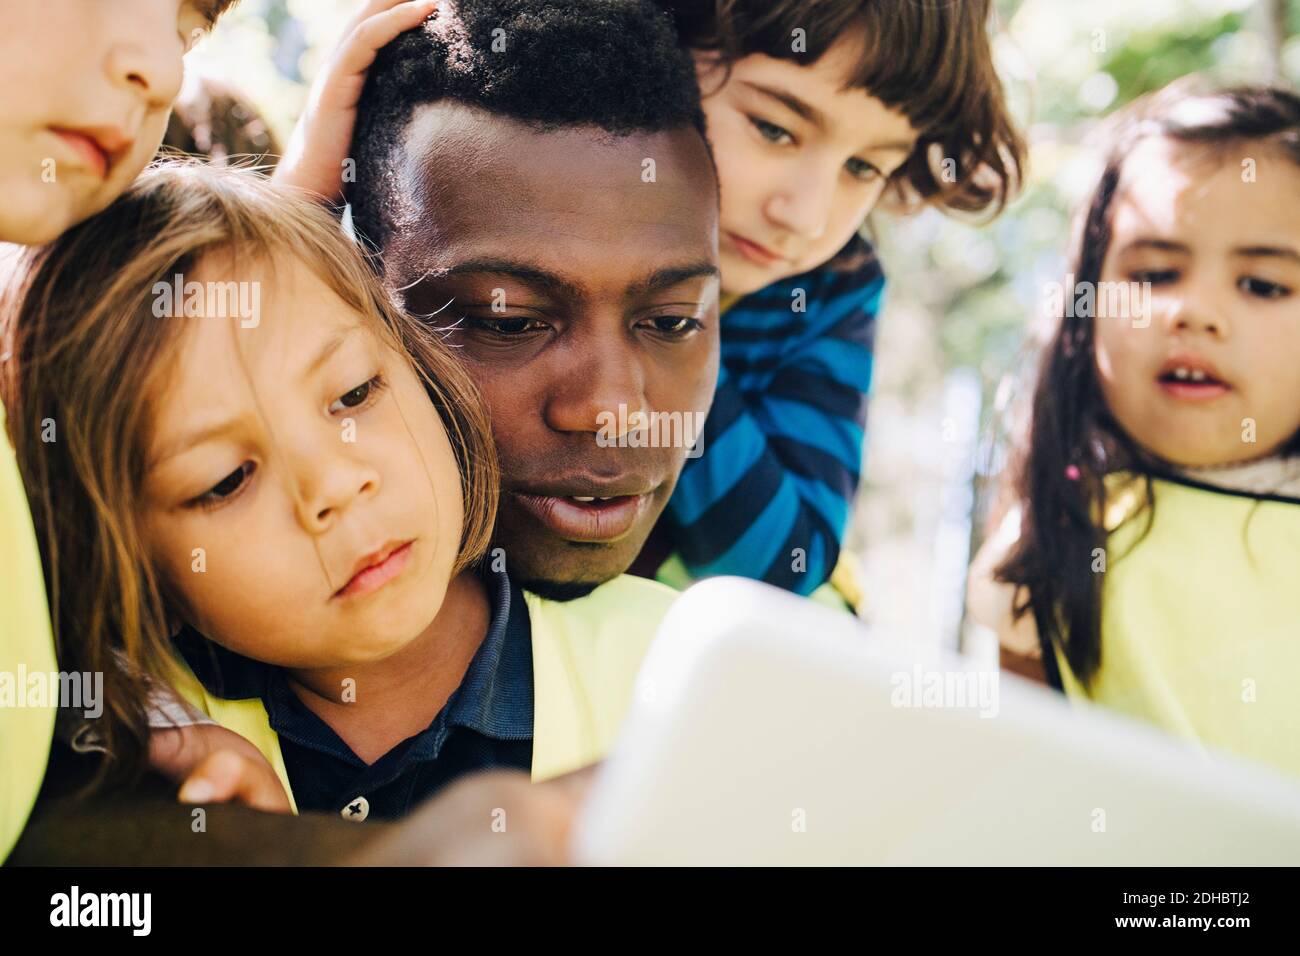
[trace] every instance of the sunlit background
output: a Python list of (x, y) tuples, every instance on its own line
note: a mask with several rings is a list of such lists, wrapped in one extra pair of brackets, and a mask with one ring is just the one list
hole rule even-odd
[[(869, 620), (885, 630), (921, 641), (956, 644), (960, 632), (966, 566), (982, 535), (985, 511), (1005, 454), (1005, 418), (999, 411), (1016, 397), (1018, 378), (1028, 368), (1032, 333), (1043, 321), (1044, 287), (1062, 272), (1069, 220), (1096, 175), (1095, 134), (1101, 116), (1181, 76), (1199, 72), (1217, 83), (1290, 82), (1300, 80), (1300, 4), (1281, 0), (996, 0), (999, 23), (995, 46), (1001, 73), (1032, 144), (1028, 187), (996, 222), (978, 227), (929, 211), (902, 220), (878, 214), (873, 225), (890, 285), (878, 339), (865, 474), (848, 542), (862, 564)], [(246, 94), (281, 144), (286, 141), (310, 83), (358, 0), (245, 0), (190, 57), (191, 75), (212, 77)]]

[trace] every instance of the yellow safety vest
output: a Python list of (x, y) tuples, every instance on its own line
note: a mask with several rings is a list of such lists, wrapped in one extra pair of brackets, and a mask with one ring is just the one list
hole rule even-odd
[[(808, 595), (809, 599), (837, 611), (848, 611), (856, 615), (863, 615), (865, 598), (857, 556), (843, 549), (829, 579)], [(679, 554), (674, 553), (655, 571), (655, 581), (682, 592), (698, 580), (692, 576)]]
[[(650, 580), (624, 575), (602, 585), (586, 597), (566, 602), (552, 601), (524, 592), (532, 633), (534, 700), (533, 781), (545, 780), (579, 769), (603, 758), (611, 746), (633, 698), (635, 679), (642, 660), (666, 611), (677, 595), (673, 590)], [(210, 695), (188, 671), (176, 688), (191, 704), (254, 744), (271, 763), (297, 811), (277, 735), (271, 728), (265, 708), (259, 699), (229, 700)]]
[(1226, 750), (1300, 775), (1300, 500), (1282, 500), (1167, 480), (1154, 480), (1155, 512), (1149, 532), (1139, 541), (1146, 525), (1141, 484), (1121, 475), (1112, 479), (1104, 525), (1109, 529), (1102, 599), (1101, 665), (1086, 693), (1058, 652), (1057, 660), (1066, 693), (1155, 724), (1189, 741)]
[(0, 405), (0, 862), (8, 855), (23, 828), (43, 778), (52, 737), (56, 702), (28, 696), (25, 675), (42, 674), (48, 686), (48, 677), (57, 667), (40, 560), (26, 497), (6, 431), (4, 408)]

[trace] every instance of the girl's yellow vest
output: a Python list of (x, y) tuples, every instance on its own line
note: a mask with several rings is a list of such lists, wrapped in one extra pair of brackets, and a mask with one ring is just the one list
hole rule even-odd
[[(636, 675), (645, 653), (676, 592), (653, 581), (625, 575), (604, 584), (584, 598), (566, 602), (550, 601), (525, 592), (532, 633), (534, 688), (534, 729), (532, 779), (539, 782), (594, 763), (607, 753), (632, 700)], [(293, 796), (279, 744), (261, 700), (228, 700), (212, 696), (191, 676), (177, 689), (197, 708), (256, 745), (273, 766), (293, 803)]]
[(1221, 748), (1300, 775), (1300, 500), (1278, 500), (1164, 480), (1154, 480), (1155, 517), (1144, 539), (1147, 517), (1139, 511), (1143, 499), (1141, 483), (1118, 478), (1113, 482), (1104, 525), (1113, 530), (1107, 542), (1102, 603), (1102, 665), (1086, 692), (1059, 653), (1057, 659), (1066, 693), (1159, 725), (1191, 742)]
[(6, 431), (4, 408), (0, 405), (0, 863), (8, 855), (24, 825), (42, 781), (53, 732), (54, 702), (28, 698), (25, 675), (53, 673), (57, 668), (39, 556), (27, 502)]

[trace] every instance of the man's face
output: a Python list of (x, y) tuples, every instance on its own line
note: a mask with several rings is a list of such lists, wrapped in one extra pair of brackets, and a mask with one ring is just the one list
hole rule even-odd
[(386, 279), (411, 312), (446, 328), (488, 403), (504, 477), (497, 535), (511, 573), (527, 587), (553, 597), (577, 596), (625, 571), (632, 564), (672, 493), (695, 428), (711, 405), (719, 358), (716, 182), (703, 140), (693, 128), (620, 137), (590, 127), (541, 133), (507, 119), (452, 102), (420, 109), (407, 129), (394, 193), (402, 204), (384, 252)]

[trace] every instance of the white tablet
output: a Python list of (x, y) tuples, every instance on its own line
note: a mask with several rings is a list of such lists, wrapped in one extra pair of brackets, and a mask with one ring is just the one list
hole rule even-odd
[(599, 772), (574, 834), (578, 859), (591, 864), (917, 864), (1206, 865), (1300, 864), (1300, 782), (1277, 771), (1178, 742), (1152, 728), (1091, 708), (1079, 710), (1053, 692), (1010, 675), (982, 670), (970, 661), (871, 636), (856, 620), (756, 582), (725, 577), (695, 585), (674, 605), (644, 663), (631, 712), (614, 751)]

